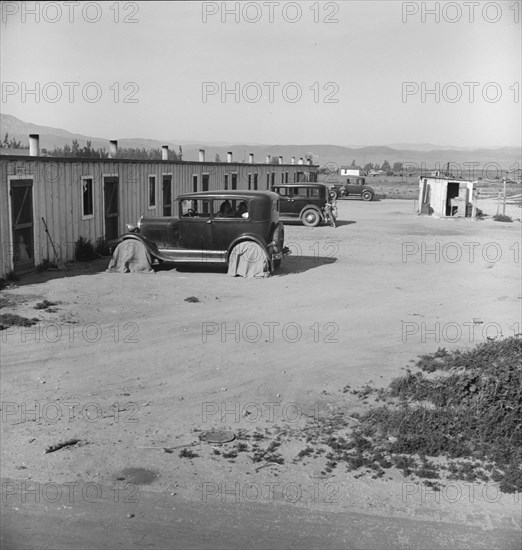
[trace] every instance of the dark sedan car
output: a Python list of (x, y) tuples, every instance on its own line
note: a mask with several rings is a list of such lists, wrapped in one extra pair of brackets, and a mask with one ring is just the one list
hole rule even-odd
[(284, 226), (279, 220), (279, 195), (269, 191), (208, 191), (181, 195), (177, 199), (177, 203), (174, 208), (178, 215), (173, 217), (141, 217), (137, 226), (127, 225), (130, 232), (120, 237), (118, 243), (131, 239), (142, 241), (152, 257), (162, 261), (180, 263), (228, 263), (231, 254), (235, 247), (247, 242), (259, 245), (266, 256), (271, 271), (280, 264), (284, 251)]
[(374, 189), (372, 187), (365, 185), (365, 178), (359, 177), (351, 180), (349, 177), (344, 185), (339, 183), (330, 186), (330, 195), (332, 198), (353, 197), (357, 196), (361, 198), (365, 201), (369, 201), (373, 200), (375, 193)]
[(328, 195), (328, 190), (327, 186), (321, 183), (302, 183), (281, 184), (273, 186), (273, 190), (280, 195), (280, 216), (283, 221), (301, 221), (305, 226), (314, 227), (323, 222), (335, 226), (336, 211), (335, 202)]

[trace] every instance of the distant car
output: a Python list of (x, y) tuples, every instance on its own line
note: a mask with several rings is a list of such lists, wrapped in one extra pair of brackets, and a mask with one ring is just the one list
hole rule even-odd
[(272, 271), (279, 266), (285, 252), (284, 245), (284, 227), (279, 218), (279, 195), (269, 191), (235, 191), (208, 191), (181, 195), (176, 199), (176, 203), (173, 207), (179, 215), (171, 217), (141, 217), (137, 225), (126, 225), (129, 232), (120, 237), (117, 244), (130, 239), (142, 241), (152, 257), (161, 261), (177, 263), (220, 263), (227, 264), (234, 248), (245, 241), (257, 243), (265, 253)]
[(328, 188), (325, 184), (319, 183), (310, 183), (298, 183), (281, 184), (273, 186), (272, 190), (276, 192), (280, 197), (280, 219), (283, 221), (296, 221), (300, 220), (305, 226), (314, 227), (322, 223), (330, 223), (335, 227), (335, 201), (330, 198), (328, 194)]
[(336, 184), (330, 186), (330, 196), (333, 198), (338, 198), (355, 196), (359, 196), (365, 201), (372, 201), (376, 193), (372, 187), (365, 185), (365, 180), (363, 177), (359, 177), (354, 180), (348, 178), (346, 184)]

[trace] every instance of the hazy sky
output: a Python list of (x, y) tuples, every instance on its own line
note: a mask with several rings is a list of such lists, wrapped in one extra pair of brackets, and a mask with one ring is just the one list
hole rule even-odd
[(521, 144), (521, 2), (403, 2), (385, 1), (298, 2), (2, 2), (1, 47), (2, 112), (33, 122), (93, 136), (110, 138), (141, 137), (166, 140), (239, 143), (373, 145), (426, 142), (441, 145), (496, 147)]

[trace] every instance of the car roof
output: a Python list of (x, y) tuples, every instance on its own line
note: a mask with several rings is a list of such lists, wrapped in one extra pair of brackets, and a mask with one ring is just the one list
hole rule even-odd
[(217, 190), (213, 191), (206, 191), (184, 194), (177, 197), (178, 200), (197, 199), (207, 198), (212, 199), (230, 199), (243, 198), (247, 199), (256, 198), (263, 198), (278, 199), (279, 197), (276, 193), (269, 191), (231, 190)]

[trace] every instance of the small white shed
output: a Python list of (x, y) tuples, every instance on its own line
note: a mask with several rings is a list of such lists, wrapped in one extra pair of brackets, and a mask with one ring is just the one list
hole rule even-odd
[(436, 217), (472, 217), (474, 214), (474, 204), (473, 187), (475, 182), (447, 176), (433, 175), (428, 176), (421, 176), (419, 179), (419, 206), (418, 213), (423, 214), (432, 215)]
[(361, 175), (361, 170), (359, 167), (349, 166), (341, 166), (340, 169), (340, 175), (342, 176), (353, 177), (357, 177)]

